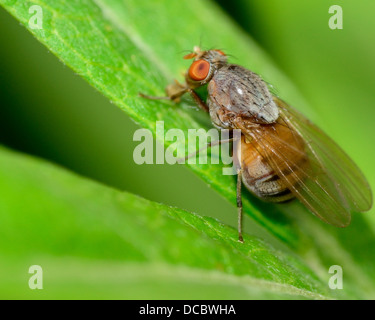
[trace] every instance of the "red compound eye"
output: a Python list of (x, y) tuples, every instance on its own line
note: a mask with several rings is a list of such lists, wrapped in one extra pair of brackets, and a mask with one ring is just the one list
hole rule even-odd
[(210, 68), (210, 64), (208, 61), (201, 59), (200, 60), (194, 61), (191, 65), (188, 72), (189, 77), (195, 81), (200, 81), (204, 80), (207, 76), (209, 72)]

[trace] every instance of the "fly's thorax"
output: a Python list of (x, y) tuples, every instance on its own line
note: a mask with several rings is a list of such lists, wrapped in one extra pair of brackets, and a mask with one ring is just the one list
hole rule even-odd
[[(240, 66), (231, 64), (225, 65), (216, 72), (208, 84), (208, 105), (210, 109), (211, 118), (215, 125), (225, 127), (230, 125), (227, 119), (229, 115), (242, 117), (251, 118), (254, 123), (263, 124), (268, 124), (275, 123), (279, 116), (279, 110), (265, 82), (255, 73)], [(227, 117), (222, 118), (223, 114)]]

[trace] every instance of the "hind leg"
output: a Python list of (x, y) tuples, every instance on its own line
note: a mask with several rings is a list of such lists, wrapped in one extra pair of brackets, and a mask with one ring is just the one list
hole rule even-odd
[(237, 196), (237, 200), (238, 216), (238, 241), (241, 242), (245, 242), (243, 241), (242, 230), (243, 213), (242, 200), (242, 194), (241, 190), (242, 184), (242, 170), (241, 168), (237, 170), (237, 193), (236, 191)]

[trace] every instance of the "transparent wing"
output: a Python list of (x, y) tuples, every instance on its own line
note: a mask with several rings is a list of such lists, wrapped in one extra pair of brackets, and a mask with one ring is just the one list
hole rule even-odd
[(284, 121), (298, 133), (306, 141), (309, 152), (311, 152), (315, 160), (325, 167), (330, 176), (336, 181), (337, 185), (342, 191), (352, 210), (361, 212), (368, 211), (372, 206), (372, 194), (371, 189), (366, 179), (361, 171), (357, 166), (341, 148), (330, 138), (316, 126), (309, 121), (302, 115), (293, 109), (284, 102), (276, 98), (275, 100), (282, 112)]
[[(281, 112), (278, 124), (271, 127), (262, 126), (246, 131), (251, 136), (253, 145), (291, 191), (308, 209), (325, 222), (340, 227), (346, 227), (350, 222), (350, 211), (368, 211), (372, 205), (372, 195), (371, 190), (361, 171), (347, 155), (325, 134), (302, 115), (280, 100), (275, 98)], [(238, 125), (244, 129), (244, 122)], [(304, 158), (308, 161), (300, 161)]]

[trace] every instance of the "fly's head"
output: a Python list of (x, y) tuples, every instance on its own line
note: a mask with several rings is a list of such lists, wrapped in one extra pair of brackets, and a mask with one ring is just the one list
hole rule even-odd
[(187, 84), (192, 88), (196, 88), (206, 84), (211, 80), (217, 70), (224, 66), (227, 62), (227, 56), (220, 50), (211, 50), (203, 51), (198, 47), (194, 47), (194, 51), (191, 53), (184, 56), (184, 59), (194, 59), (185, 76)]

